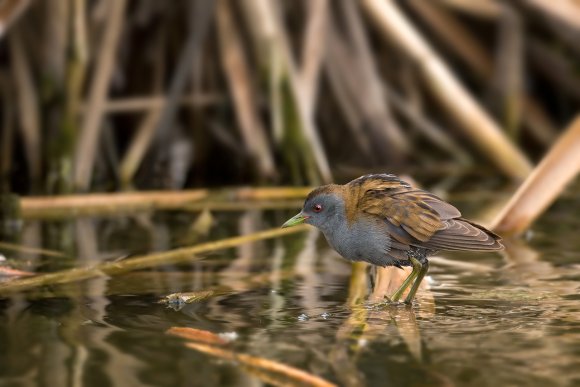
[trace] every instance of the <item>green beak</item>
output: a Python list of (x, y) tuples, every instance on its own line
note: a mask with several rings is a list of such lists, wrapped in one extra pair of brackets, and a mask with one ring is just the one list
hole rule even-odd
[(295, 226), (304, 223), (305, 220), (308, 219), (308, 216), (303, 215), (302, 212), (301, 212), (296, 215), (290, 219), (285, 222), (282, 226), (282, 228), (285, 228)]

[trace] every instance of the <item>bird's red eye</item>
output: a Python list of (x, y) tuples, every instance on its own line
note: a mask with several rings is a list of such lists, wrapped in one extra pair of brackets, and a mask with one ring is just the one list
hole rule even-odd
[(313, 210), (316, 214), (317, 213), (321, 212), (323, 208), (322, 207), (320, 204), (317, 204), (313, 206)]

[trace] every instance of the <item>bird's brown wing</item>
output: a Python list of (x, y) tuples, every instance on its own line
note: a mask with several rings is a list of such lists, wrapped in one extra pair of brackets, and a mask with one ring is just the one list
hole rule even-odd
[(425, 191), (413, 188), (408, 184), (392, 175), (371, 175), (352, 181), (363, 180), (358, 183), (357, 208), (365, 213), (382, 218), (385, 222), (391, 236), (402, 245), (417, 246), (432, 250), (497, 250), (502, 248), (499, 237), (483, 227), (462, 218), (460, 211), (450, 204), (443, 201), (436, 196)]
[(417, 241), (426, 242), (438, 231), (445, 228), (445, 225), (441, 215), (438, 212), (429, 202), (434, 202), (432, 196), (424, 191), (416, 190), (410, 190), (398, 192), (392, 192), (381, 190), (369, 190), (359, 199), (359, 209), (368, 214), (382, 218), (387, 222), (393, 237), (401, 243), (410, 244)]

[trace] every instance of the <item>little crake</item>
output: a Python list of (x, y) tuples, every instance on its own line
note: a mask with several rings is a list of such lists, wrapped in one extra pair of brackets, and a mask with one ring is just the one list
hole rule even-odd
[(300, 213), (287, 221), (282, 227), (288, 227), (303, 223), (313, 225), (322, 231), (330, 245), (344, 258), (351, 261), (363, 261), (379, 266), (413, 266), (412, 272), (390, 299), (397, 302), (409, 286), (412, 286), (404, 302), (411, 303), (420, 284), (428, 269), (428, 256), (440, 250), (494, 251), (502, 249), (501, 238), (484, 227), (461, 217), (460, 211), (431, 193), (415, 188), (391, 174), (373, 174), (360, 177), (344, 185), (326, 185), (313, 190), (308, 196)]

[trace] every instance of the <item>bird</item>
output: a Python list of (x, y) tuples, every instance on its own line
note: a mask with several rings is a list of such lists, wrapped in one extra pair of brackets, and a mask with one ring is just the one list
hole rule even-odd
[(404, 301), (405, 304), (411, 304), (420, 285), (429, 268), (428, 257), (442, 250), (481, 251), (496, 251), (504, 249), (501, 237), (477, 223), (463, 218), (459, 210), (430, 192), (416, 188), (394, 174), (366, 174), (343, 185), (329, 184), (316, 188), (309, 193), (300, 212), (283, 224), (283, 229), (305, 223), (320, 229), (330, 246), (348, 261), (363, 261), (380, 267), (393, 266), (399, 267), (412, 266), (412, 271), (389, 300), (398, 303), (407, 289), (411, 287)]

